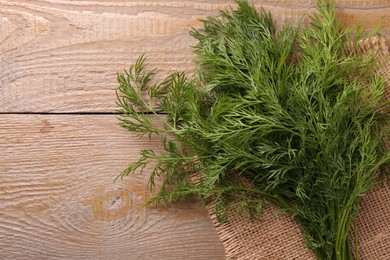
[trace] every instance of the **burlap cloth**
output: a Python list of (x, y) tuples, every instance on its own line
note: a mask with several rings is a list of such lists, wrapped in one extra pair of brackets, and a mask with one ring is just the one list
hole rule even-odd
[[(264, 209), (259, 219), (250, 221), (244, 216), (237, 216), (226, 222), (219, 223), (210, 206), (209, 212), (220, 238), (223, 243), (227, 259), (247, 259), (254, 260), (258, 259), (275, 260), (286, 260), (295, 259), (299, 260), (312, 259), (316, 259), (313, 253), (306, 247), (303, 235), (297, 223), (288, 214), (275, 214), (275, 209), (268, 205)], [(390, 260), (390, 190), (387, 185), (378, 188), (366, 195), (361, 202), (361, 210), (356, 220), (358, 229), (359, 259), (364, 260)], [(385, 39), (373, 37), (361, 43), (361, 52), (379, 51), (384, 65), (380, 71), (388, 80), (385, 97), (386, 100), (390, 99), (390, 59), (389, 50)], [(390, 149), (390, 142), (386, 139), (386, 149)]]

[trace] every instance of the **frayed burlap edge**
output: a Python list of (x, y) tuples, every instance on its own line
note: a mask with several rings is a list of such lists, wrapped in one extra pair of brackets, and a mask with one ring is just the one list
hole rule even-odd
[[(275, 209), (270, 206), (265, 206), (259, 219), (253, 220), (249, 220), (244, 216), (239, 215), (222, 223), (218, 222), (211, 206), (208, 210), (215, 227), (224, 246), (227, 259), (248, 260), (288, 260), (293, 259), (302, 260), (306, 260), (316, 259), (313, 253), (306, 247), (303, 235), (298, 225), (290, 215), (284, 214), (277, 215)], [(356, 220), (359, 248), (359, 259), (364, 260), (385, 260), (390, 259), (390, 189), (386, 185), (376, 189), (365, 196), (361, 203), (361, 210)], [(378, 51), (384, 64), (382, 64), (380, 71), (388, 80), (385, 96), (386, 101), (390, 99), (390, 70), (389, 49), (384, 38), (373, 37), (361, 42), (361, 49), (362, 53), (368, 53)], [(386, 149), (390, 149), (390, 143), (386, 140)], [(354, 237), (352, 233), (350, 237)]]

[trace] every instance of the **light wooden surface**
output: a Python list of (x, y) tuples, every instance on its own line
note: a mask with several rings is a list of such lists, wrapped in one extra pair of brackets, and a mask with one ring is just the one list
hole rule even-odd
[[(111, 112), (115, 110), (114, 91), (116, 87), (115, 73), (128, 67), (141, 53), (146, 53), (150, 66), (159, 68), (163, 74), (173, 71), (192, 71), (192, 50), (190, 46), (195, 43), (188, 33), (191, 27), (201, 26), (198, 19), (217, 14), (218, 9), (226, 8), (234, 1), (216, 0), (155, 0), (139, 1), (121, 0), (69, 1), (61, 0), (57, 1), (29, 0), (8, 1), (0, 0), (0, 112)], [(390, 36), (390, 0), (339, 0), (339, 15), (345, 23), (350, 24), (359, 21), (366, 24), (369, 29), (381, 23), (385, 28), (383, 34)], [(314, 0), (269, 0), (264, 2), (264, 7), (272, 12), (278, 22), (284, 19), (294, 19), (313, 11)]]
[[(172, 71), (191, 71), (193, 54), (191, 47), (195, 42), (188, 34), (190, 28), (200, 26), (199, 18), (218, 14), (218, 9), (228, 8), (233, 1), (215, 0), (24, 0), (0, 0), (0, 259), (225, 259), (223, 248), (205, 210), (198, 209), (195, 202), (183, 203), (167, 209), (143, 208), (143, 204), (150, 195), (146, 188), (147, 176), (132, 176), (113, 184), (113, 179), (129, 162), (137, 158), (141, 148), (158, 147), (158, 140), (140, 140), (120, 128), (114, 115), (97, 113), (113, 113), (115, 109), (116, 72), (128, 67), (141, 53), (146, 53), (151, 68), (159, 67), (161, 77)], [(361, 20), (370, 30), (380, 23), (386, 27), (382, 33), (390, 38), (390, 0), (338, 0), (338, 15), (347, 25)], [(286, 19), (293, 20), (313, 11), (314, 0), (265, 0), (264, 7), (272, 12), (278, 23)]]
[(118, 173), (126, 167), (128, 161), (137, 159), (141, 147), (150, 148), (158, 146), (158, 138), (147, 141), (138, 139), (117, 126), (117, 119), (111, 115), (61, 115), (0, 115), (0, 259), (224, 259), (224, 251), (210, 220), (205, 210), (198, 208), (195, 202), (184, 203), (166, 209), (142, 207), (150, 195), (147, 189), (147, 176), (134, 175), (121, 181), (112, 182)]

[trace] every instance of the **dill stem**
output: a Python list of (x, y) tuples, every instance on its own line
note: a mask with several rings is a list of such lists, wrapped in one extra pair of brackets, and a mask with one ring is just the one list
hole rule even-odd
[(352, 221), (348, 219), (350, 209), (347, 206), (346, 209), (342, 211), (342, 213), (340, 217), (340, 221), (338, 223), (336, 236), (335, 245), (335, 254), (336, 252), (335, 259), (338, 260), (348, 260), (353, 259), (351, 254), (350, 249), (348, 234), (349, 227)]

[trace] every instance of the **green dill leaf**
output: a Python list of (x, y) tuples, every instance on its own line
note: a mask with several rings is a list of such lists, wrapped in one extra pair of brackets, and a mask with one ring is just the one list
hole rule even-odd
[(193, 77), (189, 78), (183, 73), (174, 73), (160, 82), (152, 83), (155, 70), (146, 71), (145, 57), (141, 56), (129, 70), (117, 76), (119, 86), (117, 92), (118, 115), (122, 127), (139, 135), (160, 135), (163, 151), (143, 150), (139, 160), (131, 164), (119, 177), (150, 170), (149, 188), (158, 187), (158, 191), (147, 204), (167, 204), (187, 198), (197, 198), (205, 204), (212, 205), (219, 220), (224, 221), (237, 214), (257, 218), (264, 203), (271, 203), (281, 211), (291, 214), (300, 225), (305, 235), (308, 247), (321, 259), (352, 260), (348, 235), (353, 227), (353, 221), (359, 209), (359, 202), (364, 195), (378, 185), (378, 176), (388, 178), (390, 173), (380, 169), (390, 164), (390, 152), (383, 149), (383, 143), (387, 141), (390, 121), (383, 98), (387, 82), (383, 77), (374, 73), (379, 67), (378, 54), (364, 55), (357, 51), (358, 44), (366, 35), (361, 26), (354, 30), (342, 27), (336, 18), (335, 5), (324, 0), (318, 0), (316, 15), (312, 15), (310, 26), (304, 29), (286, 24), (278, 31), (270, 13), (263, 9), (257, 10), (246, 1), (237, 1), (238, 8), (221, 12), (218, 18), (211, 17), (203, 20), (203, 28), (191, 32), (198, 42), (194, 49), (197, 68)]

